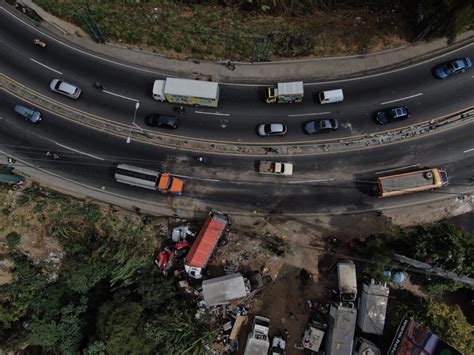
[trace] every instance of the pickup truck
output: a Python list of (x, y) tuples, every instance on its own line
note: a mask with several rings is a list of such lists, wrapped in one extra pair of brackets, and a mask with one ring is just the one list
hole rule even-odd
[(272, 174), (279, 175), (288, 176), (292, 175), (293, 171), (293, 164), (289, 163), (278, 162), (268, 161), (260, 161), (259, 164), (259, 173), (264, 174)]

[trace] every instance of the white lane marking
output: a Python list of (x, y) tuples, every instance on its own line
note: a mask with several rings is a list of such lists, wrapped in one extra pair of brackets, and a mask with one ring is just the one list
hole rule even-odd
[(402, 98), (389, 101), (383, 102), (379, 105), (383, 105), (396, 102), (405, 100), (409, 99), (423, 95), (423, 93), (419, 93), (417, 94)]
[(395, 168), (382, 171), (375, 172), (375, 174), (378, 174), (388, 172), (399, 170), (407, 168), (416, 167), (420, 165), (419, 163), (417, 164), (411, 165)]
[(103, 161), (104, 159), (100, 157), (94, 156), (94, 155), (83, 152), (69, 147), (58, 143), (54, 143), (57, 145), (64, 148), (75, 152), (78, 153)]
[(122, 98), (128, 100), (136, 102), (139, 102), (139, 100), (132, 98), (128, 97), (118, 94), (105, 90), (102, 90), (102, 92), (103, 92), (110, 95)]
[(60, 75), (64, 74), (63, 73), (48, 66), (32, 58), (30, 58), (30, 60), (50, 70), (59, 74)]
[[(101, 57), (76, 48), (54, 38), (45, 33), (40, 31), (35, 27), (17, 17), (0, 5), (0, 9), (26, 26), (35, 31), (36, 31), (45, 37), (55, 41), (72, 50), (94, 58), (120, 66), (139, 71), (163, 76), (166, 77), (176, 77), (168, 74), (136, 67)], [(393, 73), (408, 69), (420, 65), (433, 61), (464, 49), (473, 45), (474, 43), (469, 43), (464, 46), (443, 54), (437, 57), (428, 59), (427, 60), (394, 70), (386, 72), (353, 78), (322, 82), (309, 83), (305, 83), (304, 86), (320, 85), (365, 79)], [(263, 84), (249, 84), (231, 83), (221, 82), (220, 85), (251, 87), (265, 87), (270, 86)], [(334, 58), (322, 58), (325, 60), (334, 60)], [(254, 63), (247, 63), (243, 65), (257, 65)]]
[(300, 114), (292, 114), (288, 115), (288, 117), (292, 117), (309, 116), (313, 116), (320, 115), (329, 114), (332, 112), (322, 112), (318, 113), (314, 113)]
[(230, 114), (215, 112), (206, 112), (198, 111), (194, 111), (195, 113), (211, 115), (224, 116), (230, 116)]
[(216, 179), (200, 178), (189, 176), (183, 175), (173, 174), (173, 176), (179, 177), (187, 179), (191, 179), (204, 181), (217, 182), (221, 182), (221, 180)]
[(462, 153), (467, 153), (473, 151), (474, 151), (474, 148), (472, 148), (467, 150), (466, 150)]
[(287, 183), (289, 184), (300, 184), (304, 183), (321, 182), (334, 181), (334, 179), (320, 179), (318, 180), (313, 180), (297, 181), (291, 181)]

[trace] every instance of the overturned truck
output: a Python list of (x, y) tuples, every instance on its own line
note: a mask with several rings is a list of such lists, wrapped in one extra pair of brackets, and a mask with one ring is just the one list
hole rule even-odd
[(225, 232), (228, 225), (230, 224), (228, 216), (216, 211), (211, 211), (208, 215), (196, 239), (188, 253), (185, 260), (185, 272), (191, 277), (197, 279), (201, 279), (203, 270), (206, 266), (219, 240)]

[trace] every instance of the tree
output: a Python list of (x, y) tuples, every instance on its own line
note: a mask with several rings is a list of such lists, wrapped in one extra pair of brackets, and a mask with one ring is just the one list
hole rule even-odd
[(474, 326), (467, 322), (466, 318), (458, 305), (450, 306), (443, 303), (433, 302), (427, 303), (426, 312), (426, 316), (422, 321), (427, 327), (444, 340), (461, 352), (467, 354), (474, 354)]

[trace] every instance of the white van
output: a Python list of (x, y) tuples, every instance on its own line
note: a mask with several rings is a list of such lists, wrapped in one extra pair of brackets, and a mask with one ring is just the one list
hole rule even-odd
[(331, 103), (342, 102), (344, 99), (343, 90), (341, 89), (333, 89), (335, 90), (331, 90), (320, 92), (319, 95), (319, 99), (321, 104), (326, 104)]

